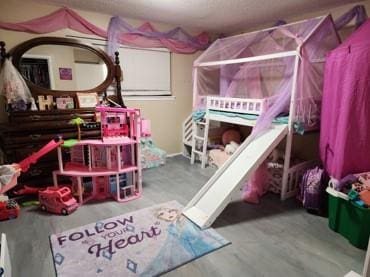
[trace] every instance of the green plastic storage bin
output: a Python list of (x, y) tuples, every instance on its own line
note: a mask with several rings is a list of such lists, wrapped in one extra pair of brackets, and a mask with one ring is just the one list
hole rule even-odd
[(339, 233), (349, 240), (350, 243), (355, 246), (362, 249), (367, 249), (368, 242), (370, 233), (370, 209), (357, 206), (353, 202), (348, 200), (348, 196), (329, 187), (325, 190), (329, 193), (329, 227), (334, 231)]

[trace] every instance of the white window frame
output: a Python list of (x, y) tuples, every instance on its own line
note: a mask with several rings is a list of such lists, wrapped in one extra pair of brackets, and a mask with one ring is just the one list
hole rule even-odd
[[(127, 94), (122, 88), (121, 90), (122, 95), (125, 101), (128, 100), (136, 101), (139, 100), (175, 100), (176, 98), (172, 93), (172, 52), (165, 48), (147, 48), (133, 47), (125, 46), (121, 45), (120, 48), (126, 47), (127, 48), (136, 48), (145, 50), (160, 51), (164, 51), (169, 52), (170, 56), (169, 63), (170, 68), (169, 73), (169, 86), (170, 90), (165, 93), (145, 93), (149, 91), (141, 91), (144, 93), (137, 93), (134, 95)], [(104, 39), (87, 37), (72, 35), (66, 35), (66, 37), (75, 38), (87, 43), (91, 44), (96, 47), (105, 47), (104, 51), (107, 52), (106, 50), (107, 44), (107, 40)], [(110, 86), (107, 90), (107, 94), (110, 95), (115, 94), (115, 86)], [(121, 70), (123, 67), (123, 74), (124, 72), (124, 64), (121, 58)], [(122, 83), (121, 86), (122, 87)]]

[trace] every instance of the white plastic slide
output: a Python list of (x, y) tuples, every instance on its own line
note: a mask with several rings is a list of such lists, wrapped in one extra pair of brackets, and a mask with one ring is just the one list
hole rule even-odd
[(11, 265), (10, 260), (8, 247), (7, 243), (6, 236), (5, 234), (1, 234), (0, 241), (0, 277), (10, 277), (12, 276), (11, 271)]
[(281, 125), (274, 125), (264, 133), (255, 139), (247, 138), (236, 151), (199, 191), (183, 210), (183, 214), (202, 229), (209, 227), (219, 215), (232, 199), (232, 197), (237, 190), (240, 190), (244, 183), (267, 157), (272, 151), (282, 140), (288, 134), (288, 127), (285, 123)]

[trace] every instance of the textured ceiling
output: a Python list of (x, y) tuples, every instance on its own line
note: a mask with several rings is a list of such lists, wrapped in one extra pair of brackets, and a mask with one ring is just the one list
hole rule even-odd
[(271, 24), (280, 19), (288, 18), (299, 14), (317, 11), (327, 8), (332, 8), (344, 4), (359, 1), (353, 0), (244, 0), (82, 0), (32, 0), (32, 1), (59, 5), (82, 10), (92, 11), (114, 15), (164, 23), (196, 30), (202, 30), (214, 32), (230, 32), (242, 29), (247, 29), (266, 24)]

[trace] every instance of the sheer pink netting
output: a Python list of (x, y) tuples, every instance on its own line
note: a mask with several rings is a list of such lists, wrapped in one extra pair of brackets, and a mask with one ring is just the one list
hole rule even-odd
[(84, 19), (79, 14), (68, 8), (63, 7), (48, 15), (37, 18), (23, 22), (17, 23), (12, 23), (0, 22), (0, 28), (8, 30), (17, 31), (40, 34), (52, 32), (67, 28), (83, 33), (96, 35), (102, 37), (107, 37), (107, 32)]
[(135, 46), (147, 48), (158, 47), (164, 47), (169, 49), (174, 52), (186, 54), (205, 49), (209, 44), (209, 37), (207, 33), (203, 32), (195, 36), (188, 34), (184, 29), (177, 27), (166, 32), (160, 32), (155, 29), (151, 23), (147, 22), (136, 28), (132, 26), (121, 18), (116, 17), (112, 17), (109, 25), (108, 32), (94, 25), (69, 8), (63, 7), (48, 15), (22, 22), (16, 23), (12, 23), (0, 22), (0, 28), (8, 30), (26, 32), (40, 34), (52, 32), (67, 28), (86, 34), (96, 35), (104, 38), (108, 38), (108, 47), (109, 53), (112, 57), (114, 52), (118, 49), (120, 43)]
[[(253, 134), (257, 135), (267, 128), (276, 116), (288, 113), (293, 84), (294, 74), (297, 74), (297, 87), (295, 120), (301, 122), (306, 126), (310, 126), (317, 122), (320, 115), (324, 62), (326, 53), (340, 43), (330, 16), (311, 19), (295, 23), (283, 25), (260, 31), (219, 39), (212, 44), (194, 63), (194, 93), (193, 106), (194, 110), (205, 109), (205, 96), (213, 96), (260, 99), (269, 99), (269, 108), (259, 116)], [(239, 59), (256, 57), (266, 56), (259, 60), (247, 61), (236, 61)], [(296, 58), (295, 53), (299, 54), (298, 70), (294, 71)], [(286, 54), (291, 51), (291, 56)], [(266, 58), (267, 54), (272, 56)]]

